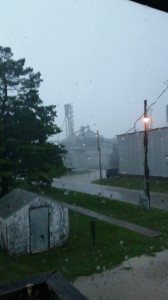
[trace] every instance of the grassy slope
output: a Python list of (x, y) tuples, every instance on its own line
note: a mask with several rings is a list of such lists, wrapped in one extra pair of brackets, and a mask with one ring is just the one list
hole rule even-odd
[(92, 237), (90, 227), (90, 221), (94, 219), (74, 212), (70, 212), (70, 238), (67, 246), (42, 253), (14, 258), (10, 258), (0, 249), (0, 283), (11, 281), (37, 273), (55, 269), (67, 278), (72, 279), (81, 275), (89, 275), (107, 268), (111, 268), (119, 264), (125, 259), (135, 256), (145, 254), (150, 254), (163, 249), (168, 248), (168, 243), (167, 239), (168, 233), (168, 212), (156, 209), (152, 209), (147, 212), (141, 211), (139, 206), (106, 199), (101, 197), (91, 196), (84, 194), (64, 191), (52, 188), (45, 188), (44, 193), (56, 199), (79, 205), (85, 207), (126, 220), (151, 228), (158, 230), (162, 232), (161, 236), (156, 238), (148, 238), (125, 229), (120, 228), (97, 220), (95, 220), (96, 228), (96, 246), (93, 245)]
[[(95, 183), (98, 183), (104, 185), (119, 187), (126, 188), (141, 190), (144, 190), (144, 180), (143, 178), (131, 177), (114, 177), (112, 178), (105, 179), (107, 178), (105, 178), (100, 181), (101, 180), (96, 180)], [(158, 178), (150, 178), (149, 183), (150, 192), (151, 191), (161, 193), (168, 193), (168, 179), (166, 178), (156, 179)]]
[(89, 275), (115, 266), (121, 263), (125, 259), (146, 253), (149, 254), (167, 247), (167, 242), (162, 237), (156, 238), (147, 238), (135, 233), (101, 221), (95, 220), (96, 230), (96, 246), (93, 245), (92, 237), (90, 227), (91, 218), (74, 212), (70, 212), (70, 237), (69, 244), (66, 246), (42, 253), (14, 258), (9, 258), (0, 250), (0, 282), (11, 281), (37, 273), (50, 270), (57, 270), (67, 278), (72, 279), (81, 275)]
[(73, 204), (96, 211), (100, 213), (108, 215), (140, 225), (148, 227), (153, 229), (158, 230), (158, 228), (162, 227), (162, 231), (167, 230), (168, 224), (168, 211), (161, 210), (153, 208), (146, 212), (142, 211), (139, 205), (131, 204), (119, 201), (106, 199), (100, 196), (87, 195), (87, 194), (61, 190), (52, 188), (48, 188), (45, 192), (47, 195), (58, 200), (64, 201), (70, 204)]

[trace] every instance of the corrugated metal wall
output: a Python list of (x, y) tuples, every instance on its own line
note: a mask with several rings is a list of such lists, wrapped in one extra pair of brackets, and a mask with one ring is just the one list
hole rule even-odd
[[(137, 175), (144, 175), (144, 143), (143, 145), (144, 132), (142, 131), (140, 132), (130, 133), (117, 136), (119, 153), (119, 168), (120, 174)], [(168, 177), (168, 127), (154, 129), (148, 130), (148, 162), (151, 176), (155, 176)]]

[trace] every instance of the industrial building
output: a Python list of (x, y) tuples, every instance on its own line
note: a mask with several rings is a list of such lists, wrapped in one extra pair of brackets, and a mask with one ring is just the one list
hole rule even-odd
[[(144, 175), (144, 131), (137, 132), (122, 134), (117, 136), (118, 147), (119, 157), (119, 174), (136, 175)], [(148, 158), (149, 172), (150, 176), (161, 177), (168, 177), (168, 127), (164, 127), (162, 128), (148, 129)]]
[(66, 134), (66, 138), (60, 142), (65, 146), (67, 152), (64, 163), (65, 163), (66, 167), (73, 169), (80, 170), (99, 169), (101, 162), (101, 167), (105, 169), (110, 165), (111, 156), (114, 140), (112, 139), (107, 139), (97, 132), (91, 130), (89, 125), (85, 126), (81, 126), (80, 129), (75, 132), (74, 129), (74, 122), (73, 109), (72, 104), (67, 104), (64, 106), (65, 110), (65, 116)]
[(65, 165), (69, 168), (76, 169), (74, 170), (78, 170), (99, 169), (99, 157), (101, 160), (101, 166), (105, 169), (109, 165), (109, 161), (111, 156), (113, 144), (114, 143), (112, 139), (106, 139), (101, 135), (99, 136), (97, 132), (92, 131), (89, 126), (82, 126), (79, 130), (72, 135), (61, 141), (61, 145), (62, 143), (68, 151), (65, 157)]

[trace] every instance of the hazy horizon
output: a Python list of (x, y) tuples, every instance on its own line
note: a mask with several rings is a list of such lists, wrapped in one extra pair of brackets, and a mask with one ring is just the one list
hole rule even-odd
[[(40, 71), (43, 79), (40, 89), (40, 96), (45, 105), (54, 104), (57, 108), (57, 116), (56, 123), (64, 132), (58, 136), (60, 140), (65, 137), (64, 112), (64, 105), (70, 102), (73, 106), (74, 116), (74, 128), (76, 132), (82, 126), (89, 125), (91, 130), (97, 131), (107, 138), (112, 138), (119, 134), (125, 133), (133, 127), (134, 123), (143, 112), (145, 98), (149, 106), (153, 103), (166, 87), (168, 78), (168, 42), (165, 34), (168, 23), (168, 14), (127, 0), (87, 0), (83, 1), (75, 0), (43, 0), (29, 1), (16, 0), (12, 2), (1, 0), (0, 23), (0, 31), (1, 47), (11, 47), (15, 59), (26, 58), (26, 66), (32, 67), (35, 72)], [(166, 113), (166, 106), (168, 102), (168, 91), (165, 92), (151, 108), (152, 128), (167, 126)], [(140, 120), (136, 126), (136, 130), (141, 130), (143, 126)]]

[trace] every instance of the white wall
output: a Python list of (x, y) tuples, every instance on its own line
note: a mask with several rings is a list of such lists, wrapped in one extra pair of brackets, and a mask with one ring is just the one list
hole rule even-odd
[[(143, 145), (144, 132), (140, 132), (130, 133), (117, 136), (119, 153), (119, 170), (120, 174), (137, 175), (144, 175), (144, 143)], [(150, 171), (150, 175), (153, 176), (168, 177), (168, 127), (159, 128), (148, 131), (148, 162)]]

